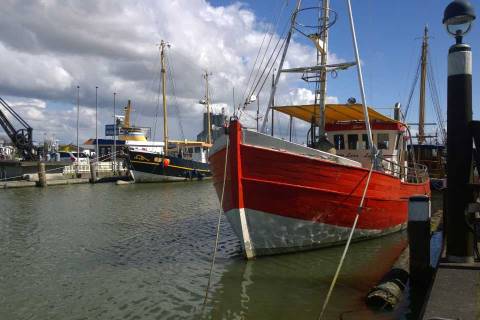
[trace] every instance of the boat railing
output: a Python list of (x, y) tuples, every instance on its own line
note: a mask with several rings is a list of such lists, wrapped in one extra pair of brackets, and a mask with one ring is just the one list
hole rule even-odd
[(410, 166), (403, 166), (395, 162), (385, 158), (381, 157), (379, 159), (381, 170), (385, 173), (399, 177), (403, 181), (411, 183), (425, 183), (429, 178), (427, 166), (417, 163)]

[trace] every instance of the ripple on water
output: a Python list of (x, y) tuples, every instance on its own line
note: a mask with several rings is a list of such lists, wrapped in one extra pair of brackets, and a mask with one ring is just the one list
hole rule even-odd
[[(244, 316), (251, 319), (284, 318), (290, 315), (298, 319), (309, 318), (316, 313), (339, 253), (337, 249), (293, 255), (264, 258), (246, 263), (241, 256), (240, 244), (223, 216), (219, 249), (207, 308), (201, 312), (215, 239), (218, 208), (218, 201), (210, 182), (197, 183), (131, 185), (119, 187), (109, 184), (85, 185), (16, 191), (7, 190), (0, 192), (0, 202), (5, 209), (0, 214), (0, 319), (159, 319), (232, 318)], [(380, 268), (375, 259), (358, 263), (361, 256), (385, 257), (377, 244), (357, 245), (358, 253), (349, 260), (345, 272), (349, 274), (340, 284), (340, 293), (351, 295), (360, 300), (362, 291), (376, 276), (362, 282), (357, 274), (373, 266)], [(337, 309), (345, 306), (339, 303)]]

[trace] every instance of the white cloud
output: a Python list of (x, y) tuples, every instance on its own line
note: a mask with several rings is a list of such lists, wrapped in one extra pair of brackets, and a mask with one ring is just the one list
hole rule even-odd
[[(210, 84), (212, 99), (218, 111), (223, 108), (232, 110), (232, 87), (236, 88), (237, 104), (244, 90), (250, 70), (268, 25), (258, 19), (250, 9), (239, 2), (228, 6), (214, 7), (205, 0), (185, 0), (165, 1), (143, 0), (136, 1), (94, 0), (77, 1), (47, 0), (26, 3), (12, 0), (2, 1), (0, 16), (0, 69), (0, 95), (13, 97), (20, 113), (33, 125), (36, 139), (40, 140), (46, 131), (65, 141), (74, 141), (76, 125), (76, 85), (80, 86), (82, 138), (90, 137), (94, 125), (95, 86), (99, 86), (100, 125), (111, 122), (112, 92), (117, 91), (118, 111), (128, 98), (133, 100), (136, 121), (138, 125), (152, 126), (157, 107), (160, 70), (157, 44), (163, 39), (171, 43), (167, 62), (174, 73), (175, 93), (170, 82), (168, 88), (168, 105), (172, 123), (170, 127), (172, 135), (179, 135), (177, 114), (181, 117), (186, 136), (192, 138), (201, 130), (203, 107), (196, 102), (205, 95), (202, 74), (206, 68), (212, 73)], [(314, 63), (314, 49), (293, 40), (285, 66), (300, 66)], [(291, 90), (290, 85), (295, 79), (283, 77), (278, 91), (287, 92), (285, 98), (289, 101), (311, 101), (313, 93), (306, 89)], [(262, 109), (266, 102), (267, 90), (262, 95)], [(332, 54), (329, 62), (342, 61)], [(272, 39), (273, 45), (279, 39), (277, 34)]]

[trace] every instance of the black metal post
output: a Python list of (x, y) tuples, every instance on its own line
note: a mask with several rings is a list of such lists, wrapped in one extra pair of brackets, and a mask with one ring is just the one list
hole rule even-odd
[(413, 282), (424, 281), (430, 269), (430, 233), (431, 207), (430, 198), (425, 195), (418, 195), (409, 198), (408, 225), (408, 233), (410, 252), (410, 277)]
[(448, 64), (447, 133), (447, 170), (448, 176), (447, 181), (448, 187), (447, 191), (446, 212), (447, 259), (452, 262), (473, 262), (473, 235), (468, 229), (465, 219), (465, 211), (471, 198), (471, 190), (468, 185), (472, 180), (472, 139), (468, 130), (469, 124), (472, 120), (472, 66), (471, 49), (469, 45), (458, 42), (449, 49)]

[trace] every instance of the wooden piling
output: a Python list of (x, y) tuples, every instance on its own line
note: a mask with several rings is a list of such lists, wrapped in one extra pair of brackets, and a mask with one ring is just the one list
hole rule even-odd
[(38, 181), (37, 186), (41, 187), (45, 187), (47, 186), (46, 177), (45, 163), (40, 161), (38, 163)]
[(90, 162), (90, 183), (95, 184), (97, 180), (97, 163), (95, 162)]

